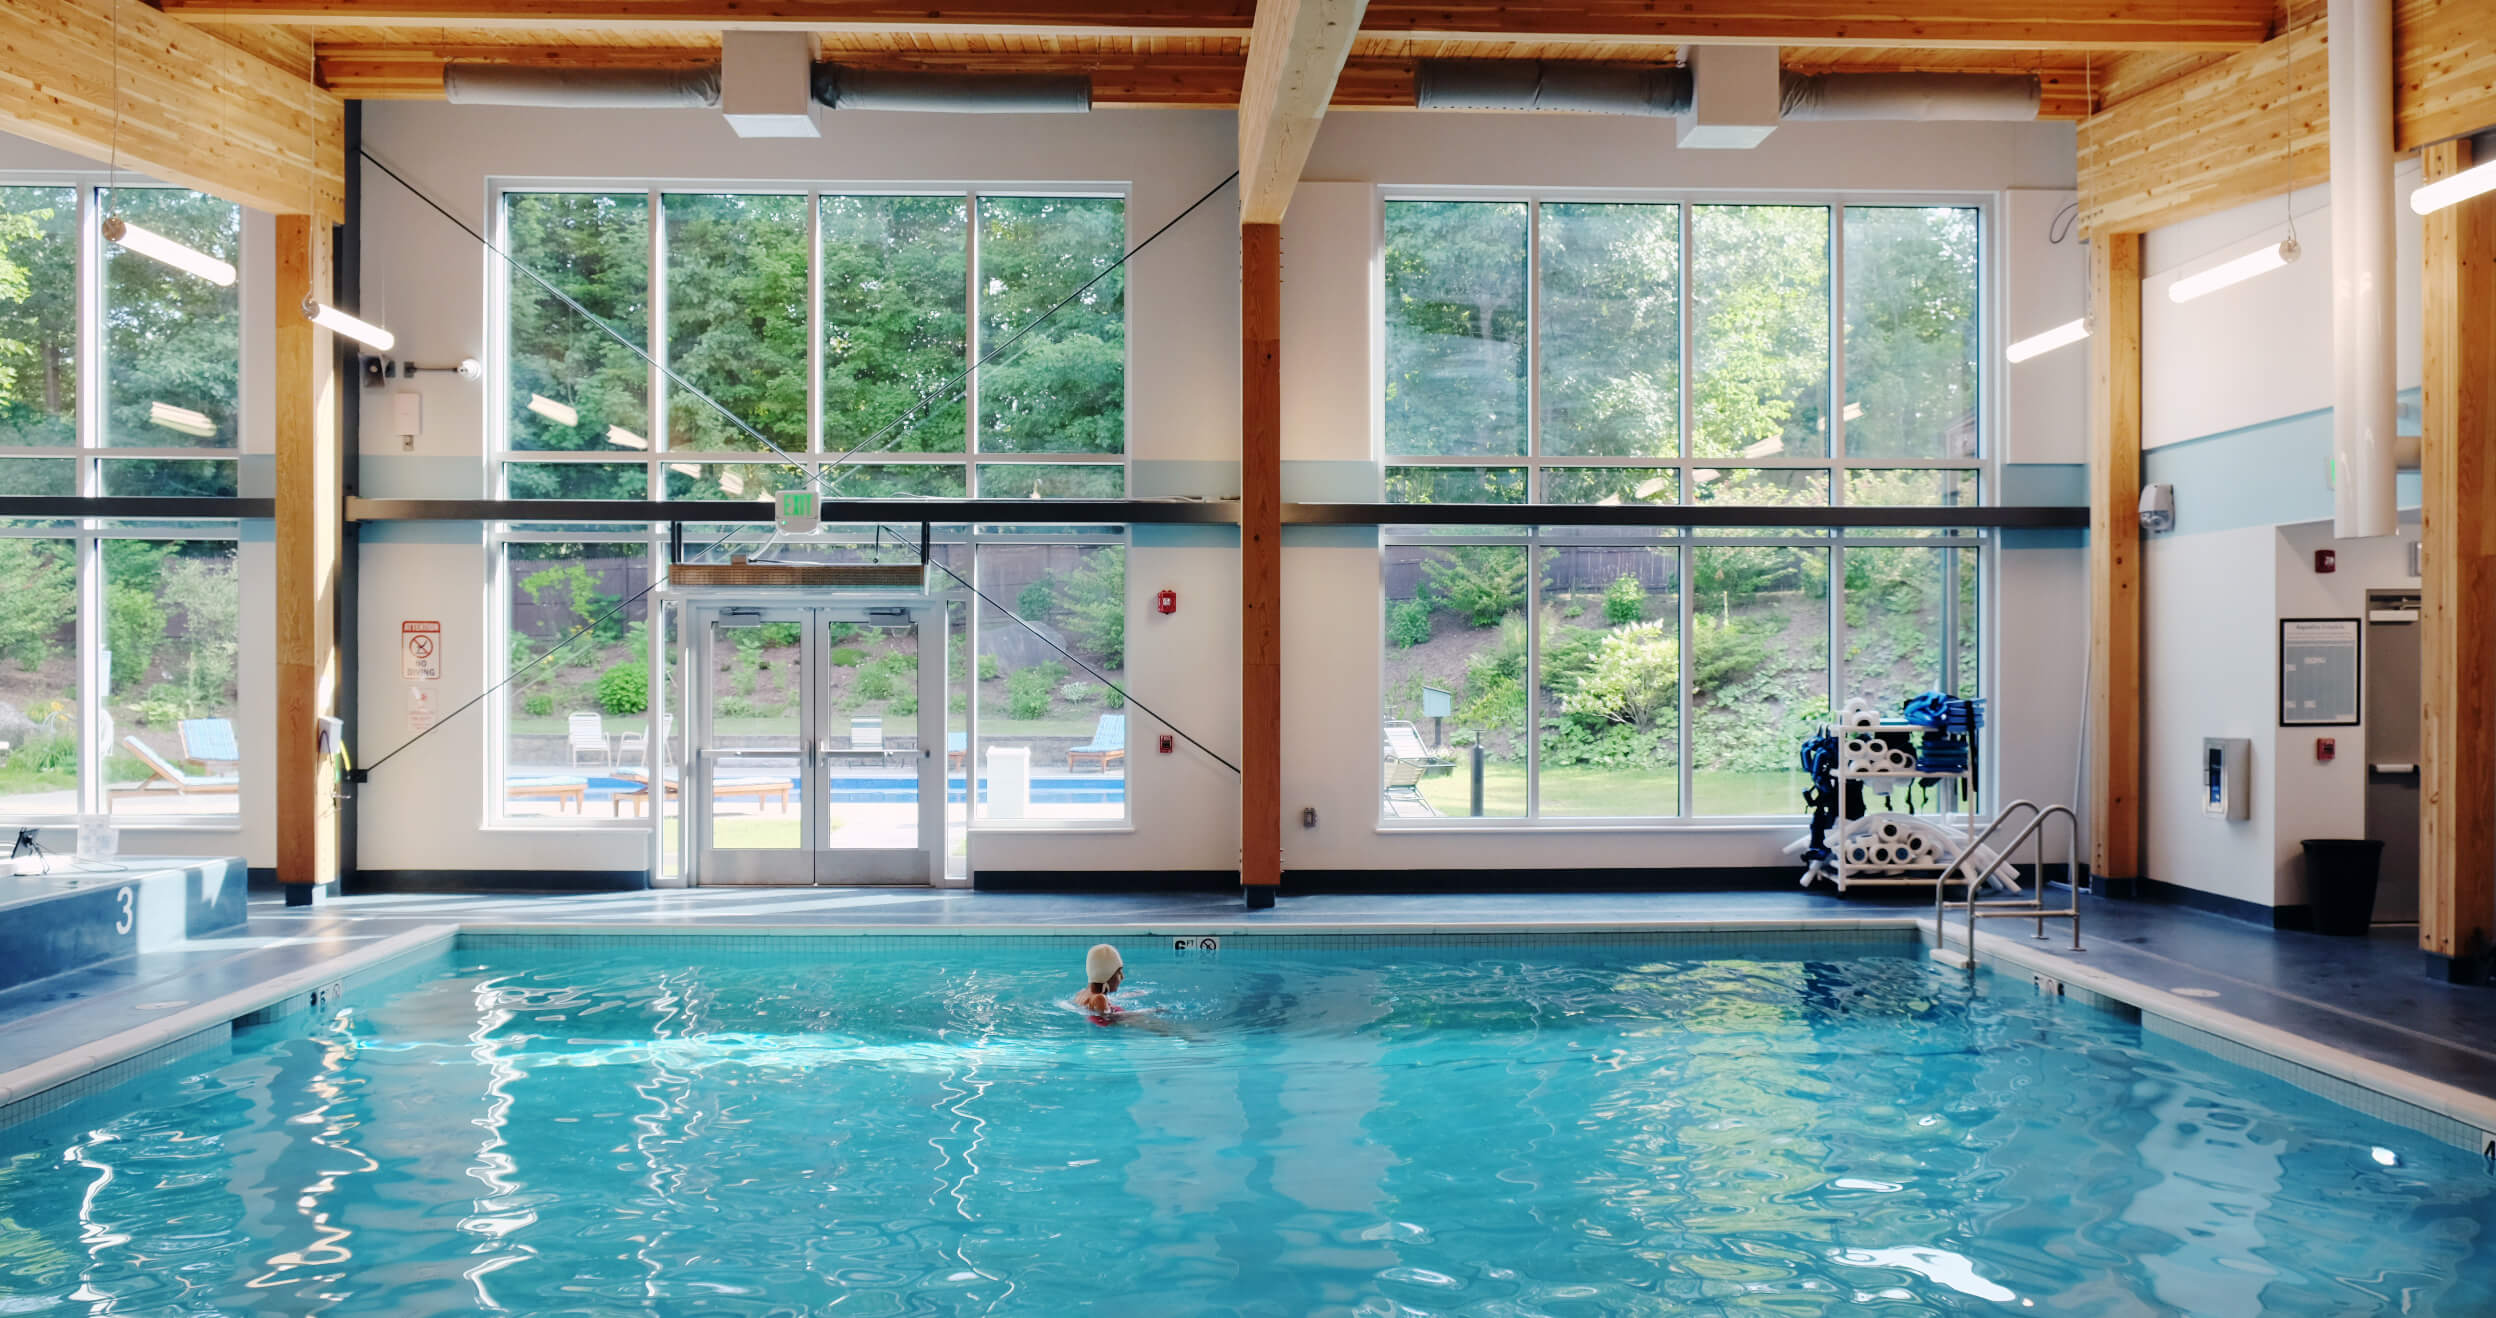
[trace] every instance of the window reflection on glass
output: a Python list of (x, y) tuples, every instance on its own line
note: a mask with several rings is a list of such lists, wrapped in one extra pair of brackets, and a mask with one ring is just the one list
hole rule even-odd
[[(1971, 470), (1920, 468), (1856, 468), (1846, 472), (1846, 503), (1866, 507), (1971, 507), (1979, 504), (1979, 473)], [(1929, 527), (1889, 528), (1849, 528), (1848, 537), (1907, 538), (1929, 538), (1964, 533)]]
[(1381, 752), (1384, 789), (1381, 812), (1386, 818), (1522, 817), (1526, 812), (1528, 710), (1526, 550), (1513, 544), (1452, 546), (1389, 546), (1384, 559), (1385, 699)]
[(508, 497), (515, 499), (568, 499), (639, 500), (647, 498), (647, 468), (638, 463), (513, 463), (505, 464), (508, 482)]
[(103, 539), (99, 545), (104, 574), (106, 789), (109, 812), (119, 816), (229, 815), (239, 813), (240, 755), (237, 730), (240, 598), (233, 541)]
[(1544, 474), (1544, 503), (1613, 505), (1632, 504), (1674, 504), (1679, 502), (1679, 471), (1669, 468), (1605, 467), (1547, 468)]
[[(106, 407), (108, 444), (126, 447), (173, 448), (234, 448), (240, 355), (240, 284), (220, 286), (108, 242), (103, 243)], [(183, 189), (123, 187), (104, 193), (108, 208), (128, 221), (241, 268), (241, 210), (234, 204)]]
[(1121, 198), (983, 197), (979, 199), (979, 350), (983, 353), (1022, 332), (1021, 339), (978, 370), (975, 383), (982, 451), (1115, 454), (1125, 448), (1125, 333), (1124, 270), (1111, 272), (1043, 322), (1040, 315), (1116, 264), (1126, 249), (1126, 206)]
[(1541, 452), (1550, 457), (1671, 457), (1677, 453), (1680, 424), (1679, 319), (1680, 216), (1676, 205), (1553, 203), (1540, 207), (1540, 362)]
[[(519, 674), (504, 690), (506, 742), (499, 808), (504, 817), (584, 817), (594, 803), (605, 818), (647, 804), (650, 781), (647, 596), (633, 600), (649, 583), (649, 554), (639, 541), (510, 544), (505, 547), (505, 672)], [(794, 682), (766, 683), (759, 678), (737, 689), (737, 698), (756, 708), (795, 703)]]
[(1385, 204), (1385, 441), (1387, 454), (1463, 457), (1522, 456), (1527, 453), (1527, 206), (1513, 202), (1394, 201)]
[(1524, 467), (1470, 467), (1389, 465), (1384, 471), (1385, 502), (1404, 504), (1479, 503), (1526, 503), (1526, 476)]
[[(76, 260), (77, 194), (72, 187), (0, 187), (0, 445), (54, 447), (76, 444), (77, 331)], [(0, 475), (0, 494), (53, 493), (48, 489), (18, 488)]]
[(239, 464), (232, 460), (203, 460), (140, 458), (108, 458), (101, 462), (101, 490), (106, 496), (175, 497), (236, 497), (239, 493)]
[(984, 545), (977, 556), (979, 589), (1000, 607), (981, 606), (978, 652), (969, 679), (978, 703), (979, 819), (994, 822), (1022, 820), (1121, 820), (1127, 817), (1131, 713), (1120, 690), (1126, 684), (1126, 547), (1101, 544)]
[(1795, 751), (1829, 716), (1829, 558), (1827, 549), (1786, 546), (1699, 545), (1692, 548), (1690, 662), (1693, 810), (1700, 816), (1794, 815), (1801, 812), (1802, 778)]
[(1124, 497), (1125, 474), (1122, 466), (1107, 464), (982, 464), (979, 468), (980, 495), (985, 498), (1035, 498), (1116, 499)]
[(922, 408), (915, 405), (959, 374), (966, 365), (967, 198), (961, 196), (937, 197), (828, 195), (821, 198), (824, 369), (823, 392), (824, 450), (837, 455), (863, 445), (872, 452), (961, 452), (967, 439), (960, 386)]
[(1658, 817), (1678, 814), (1681, 663), (1678, 555), (1673, 548), (1635, 545), (1572, 546), (1540, 549), (1542, 618), (1536, 687), (1539, 709), (1538, 809), (1546, 817)]
[(1970, 458), (1978, 456), (1979, 244), (1978, 211), (1964, 207), (1847, 207), (1845, 213), (1846, 452), (1857, 457)]
[(1707, 458), (1815, 457), (1828, 455), (1827, 413), (1830, 364), (1829, 212), (1824, 206), (1694, 206), (1691, 298), (1695, 438), (1692, 453)]
[[(665, 230), (668, 364), (691, 388), (669, 387), (669, 447), (679, 450), (802, 452), (808, 440), (808, 271), (805, 197), (788, 195), (668, 194), (661, 199)], [(758, 430), (768, 444), (743, 429)]]
[[(650, 434), (647, 364), (635, 349), (647, 343), (650, 294), (649, 206), (645, 192), (610, 195), (589, 193), (510, 193), (505, 195), (506, 242), (515, 262), (535, 272), (629, 342), (621, 342), (516, 269), (507, 274), (506, 370), (509, 390), (507, 447), (515, 449), (621, 452), (646, 445)], [(618, 431), (642, 441), (639, 445), (613, 443)]]
[(80, 682), (78, 661), (76, 556), (69, 540), (0, 537), (0, 578), (10, 585), (0, 596), (0, 702), (10, 714), (0, 734), (13, 747), (0, 766), (0, 809), (17, 818), (79, 814), (78, 799)]

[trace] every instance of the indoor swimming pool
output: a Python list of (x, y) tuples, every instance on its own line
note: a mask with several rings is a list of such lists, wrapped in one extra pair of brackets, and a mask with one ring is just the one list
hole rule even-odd
[(1104, 1028), (1068, 1007), (1090, 938), (945, 936), (466, 936), (443, 954), (0, 1134), (0, 1313), (108, 1314), (1789, 1314), (2024, 1312), (2065, 1315), (2496, 1314), (2496, 1179), (2483, 1159), (2150, 1034), (2122, 1014), (1930, 963), (1911, 937), (1727, 934), (1720, 941), (1491, 935), (1235, 937), (1212, 951), (1129, 937), (1123, 1007), (1155, 1009), (1161, 1029)]

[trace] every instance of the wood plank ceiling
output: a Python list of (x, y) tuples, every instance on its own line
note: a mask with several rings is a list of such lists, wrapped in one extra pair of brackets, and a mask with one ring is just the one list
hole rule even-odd
[[(1098, 105), (1233, 106), (1239, 100), (1253, 0), (980, 0), (966, 7), (912, 5), (903, 0), (159, 0), (165, 11), (217, 31), (286, 31), (310, 39), (323, 85), (343, 96), (367, 99), (440, 98), (443, 64), (461, 60), (555, 67), (687, 66), (716, 59), (721, 26), (798, 27), (817, 33), (828, 58), (863, 67), (960, 72), (1079, 72), (1091, 75)], [(1785, 67), (1801, 72), (1880, 71), (2027, 73), (2042, 79), (2045, 117), (2076, 120), (2088, 113), (2093, 82), (2099, 106), (2261, 42), (2277, 22), (2276, 0), (2105, 0), (2085, 5), (2037, 0), (1703, 0), (1663, 7), (1646, 0), (1529, 0), (1459, 9), (1412, 0), (1372, 0), (1335, 93), (1337, 107), (1409, 107), (1415, 61), (1431, 58), (1671, 63), (1695, 40), (1781, 45)]]

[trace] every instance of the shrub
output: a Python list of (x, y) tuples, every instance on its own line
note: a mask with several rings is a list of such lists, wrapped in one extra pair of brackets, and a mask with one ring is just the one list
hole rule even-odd
[(239, 596), (233, 562), (222, 558), (176, 558), (169, 559), (162, 568), (160, 595), (164, 602), (182, 613), (186, 638), (183, 657), (184, 690), (187, 702), (200, 709), (223, 703), (235, 684), (239, 629)]
[(1713, 692), (1748, 677), (1767, 661), (1766, 641), (1737, 624), (1704, 614), (1692, 617), (1693, 661), (1691, 679), (1694, 696)]
[(979, 679), (983, 681), (992, 680), (1000, 675), (1000, 662), (995, 654), (981, 654), (977, 662), (977, 671)]
[(966, 713), (968, 706), (967, 695), (957, 692), (949, 697), (947, 705), (948, 709), (952, 714), (959, 715)]
[(857, 635), (860, 628), (855, 624), (846, 621), (830, 623), (827, 629), (827, 636), (830, 644), (836, 646), (842, 645)]
[(1521, 546), (1461, 546), (1447, 550), (1443, 556), (1429, 561), (1423, 569), (1430, 589), (1446, 606), (1477, 628), (1492, 626), (1523, 602), (1525, 595), (1525, 559)]
[(1045, 718), (1049, 713), (1052, 684), (1044, 668), (1027, 668), (1016, 671), (1008, 678), (1006, 710), (1009, 717), (1019, 720), (1035, 720)]
[(1047, 684), (1053, 687), (1063, 683), (1071, 677), (1073, 671), (1063, 660), (1051, 659), (1038, 666), (1037, 670), (1045, 675)]
[(865, 661), (864, 651), (854, 647), (843, 646), (834, 648), (827, 655), (828, 662), (835, 667), (857, 667)]
[(739, 718), (756, 716), (758, 712), (755, 706), (743, 698), (732, 695), (718, 697), (715, 708), (717, 715), (724, 718)]
[(1117, 686), (1105, 686), (1105, 704), (1107, 709), (1113, 712), (1123, 710), (1128, 702), (1125, 692)]
[(566, 608), (570, 619), (557, 625), (567, 633), (595, 620), (594, 639), (608, 643), (622, 639), (624, 626), (620, 610), (612, 614), (608, 612), (621, 598), (596, 591), (596, 579), (584, 564), (573, 560), (544, 568), (523, 578), (519, 586), (534, 605), (549, 606), (549, 591)]
[(1416, 599), (1390, 604), (1387, 615), (1387, 636), (1390, 644), (1399, 649), (1407, 649), (1427, 642), (1431, 635), (1431, 609), (1425, 601)]
[(1643, 620), (1645, 611), (1645, 590), (1636, 577), (1626, 573), (1617, 577), (1604, 591), (1604, 612), (1607, 622), (1617, 625), (1635, 623)]
[(1124, 667), (1125, 599), (1125, 550), (1119, 547), (1104, 547), (1093, 552), (1057, 586), (1057, 605), (1073, 648), (1096, 659), (1104, 667), (1113, 671)]
[(554, 700), (552, 694), (547, 692), (538, 692), (528, 695), (523, 702), (523, 709), (526, 716), (542, 718), (550, 716), (554, 709)]
[(1050, 578), (1044, 575), (1023, 587), (1016, 597), (1015, 612), (1026, 621), (1040, 621), (1051, 617), (1056, 601)]
[(879, 664), (862, 669), (853, 687), (856, 696), (864, 700), (888, 700), (894, 696), (896, 687), (891, 675)]
[(134, 689), (146, 678), (164, 636), (167, 617), (153, 590), (127, 582), (111, 582), (107, 586), (106, 644), (111, 653), (110, 679), (115, 689)]
[(1070, 681), (1058, 690), (1057, 697), (1071, 704), (1079, 704), (1089, 700), (1093, 696), (1095, 688), (1091, 683), (1082, 681)]
[(765, 648), (785, 648), (799, 644), (801, 637), (801, 624), (789, 622), (762, 623), (751, 629), (757, 636), (759, 645)]
[(1548, 690), (1561, 693), (1573, 688), (1580, 677), (1593, 665), (1606, 633), (1599, 629), (1571, 627), (1546, 627), (1541, 653), (1541, 683)]
[(0, 577), (10, 588), (0, 592), (0, 651), (31, 672), (57, 651), (67, 647), (61, 639), (76, 611), (76, 566), (67, 552), (42, 542), (24, 539), (0, 539)]
[(918, 702), (915, 690), (905, 690), (891, 700), (887, 711), (898, 717), (915, 717), (918, 710)]
[(619, 716), (640, 714), (646, 711), (648, 703), (648, 670), (644, 663), (636, 659), (608, 668), (597, 680), (595, 691), (597, 702), (606, 713)]
[(1679, 707), (1679, 669), (1677, 640), (1658, 622), (1633, 624), (1604, 634), (1591, 664), (1562, 699), (1562, 711), (1628, 725), (1643, 733), (1653, 730), (1662, 711)]

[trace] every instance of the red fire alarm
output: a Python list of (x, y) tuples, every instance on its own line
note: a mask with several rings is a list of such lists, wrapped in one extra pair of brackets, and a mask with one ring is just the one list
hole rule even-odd
[(1160, 734), (1158, 738), (1158, 747), (1159, 753), (1166, 754), (1174, 753), (1174, 738), (1172, 734)]
[(2329, 549), (2317, 549), (2314, 555), (2314, 571), (2319, 574), (2328, 574), (2336, 571), (2336, 551)]
[(2318, 763), (2328, 763), (2334, 759), (2336, 751), (2335, 739), (2328, 737), (2319, 737), (2315, 743), (2315, 757)]
[(1175, 590), (1163, 589), (1157, 593), (1156, 600), (1157, 611), (1163, 614), (1174, 614), (1177, 607), (1177, 596)]

